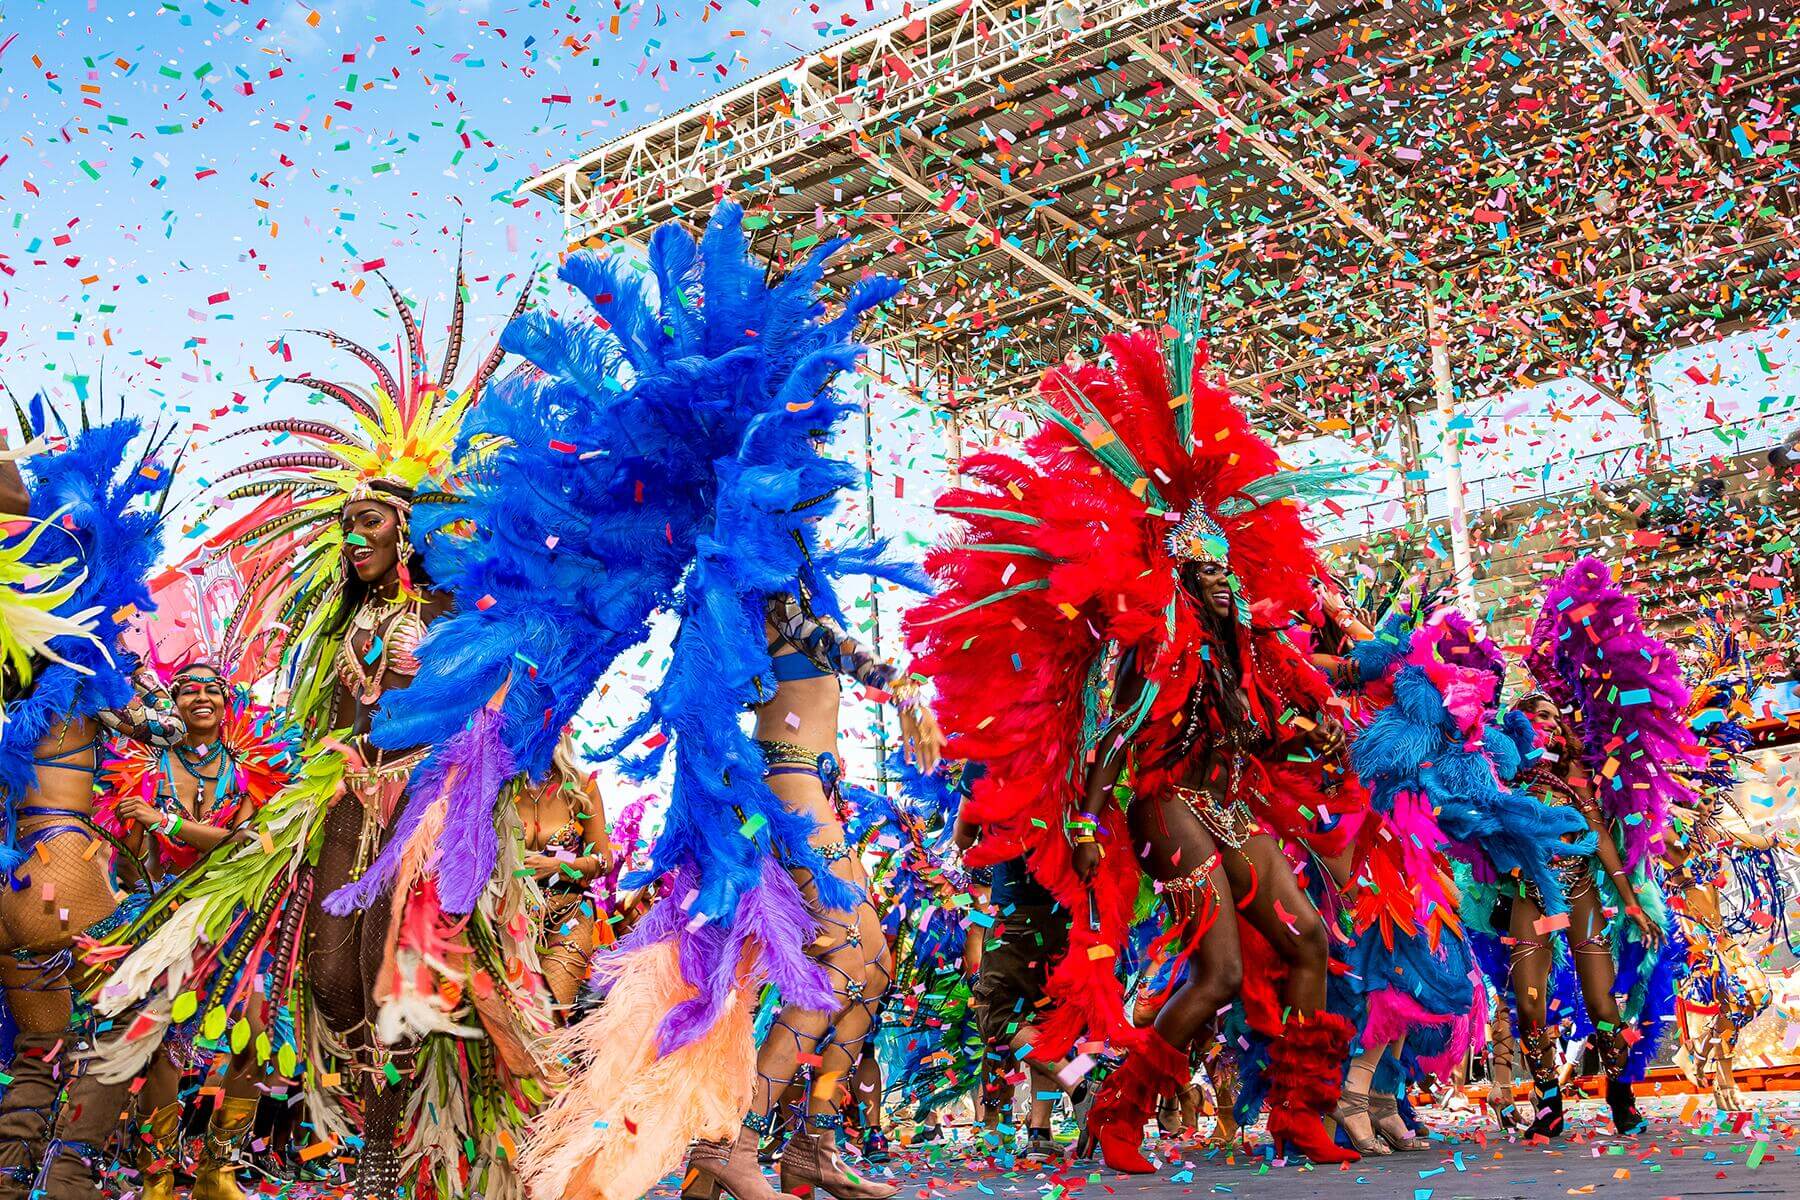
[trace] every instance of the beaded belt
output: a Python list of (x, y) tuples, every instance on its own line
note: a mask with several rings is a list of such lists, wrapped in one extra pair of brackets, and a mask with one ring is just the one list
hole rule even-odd
[(1239, 797), (1222, 804), (1208, 793), (1194, 789), (1176, 786), (1171, 788), (1172, 793), (1182, 801), (1222, 846), (1235, 850), (1242, 850), (1250, 838), (1261, 832), (1260, 824), (1245, 802)]

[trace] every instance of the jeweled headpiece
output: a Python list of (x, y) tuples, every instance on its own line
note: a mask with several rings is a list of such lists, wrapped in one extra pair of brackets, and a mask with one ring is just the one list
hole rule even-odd
[(1165, 538), (1165, 550), (1177, 563), (1196, 562), (1216, 562), (1229, 567), (1230, 546), (1224, 531), (1200, 503), (1191, 504)]

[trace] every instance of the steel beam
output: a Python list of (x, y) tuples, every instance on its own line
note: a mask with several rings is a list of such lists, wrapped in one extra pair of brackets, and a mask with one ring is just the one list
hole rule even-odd
[[(1089, 291), (1019, 247), (1014, 245), (996, 230), (959, 208), (950, 208), (943, 213), (948, 219), (958, 222), (989, 241), (992, 245), (1060, 291), (1107, 318), (1122, 329), (1135, 324), (1135, 319), (1110, 306)], [(880, 157), (860, 136), (852, 135), (850, 145), (853, 153), (882, 175), (894, 179), (906, 191), (922, 202), (935, 208), (941, 205), (944, 197), (910, 172), (896, 157)]]
[(1640, 110), (1654, 122), (1663, 133), (1699, 167), (1714, 175), (1719, 174), (1719, 168), (1705, 148), (1658, 106), (1641, 81), (1588, 27), (1578, 11), (1574, 0), (1540, 0), (1544, 6), (1587, 50), (1592, 57), (1606, 70)]

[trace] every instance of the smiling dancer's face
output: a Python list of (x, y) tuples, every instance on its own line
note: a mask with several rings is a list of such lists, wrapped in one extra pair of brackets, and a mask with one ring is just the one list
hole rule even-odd
[(1202, 611), (1213, 617), (1221, 619), (1229, 618), (1233, 614), (1234, 602), (1229, 570), (1223, 563), (1209, 560), (1187, 562), (1182, 568), (1181, 579), (1184, 592), (1199, 605)]
[(391, 578), (398, 568), (400, 523), (398, 512), (392, 506), (373, 500), (358, 500), (347, 504), (339, 521), (346, 538), (343, 552), (347, 565), (365, 585), (375, 585)]
[(224, 717), (226, 704), (225, 686), (223, 680), (209, 668), (198, 668), (185, 671), (174, 680), (173, 696), (176, 707), (189, 733), (210, 740), (209, 736), (217, 731)]
[(1561, 758), (1566, 747), (1566, 739), (1561, 715), (1554, 703), (1544, 697), (1533, 697), (1522, 706), (1521, 710), (1536, 732), (1538, 746), (1557, 758)]

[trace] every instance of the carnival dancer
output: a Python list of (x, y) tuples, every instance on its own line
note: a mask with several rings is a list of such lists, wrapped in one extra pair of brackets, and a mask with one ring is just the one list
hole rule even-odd
[[(571, 255), (560, 272), (595, 308), (586, 317), (532, 313), (510, 324), (501, 342), (532, 362), (491, 390), (464, 430), (464, 444), (485, 458), (435, 516), (427, 566), (460, 602), (423, 643), (414, 687), (382, 713), (377, 745), (434, 745), (431, 781), (421, 772), (394, 845), (341, 901), (359, 905), (391, 886), (418, 913), (429, 893), (453, 917), (495, 876), (497, 802), (510, 807), (516, 780), (546, 773), (559, 731), (627, 650), (637, 655), (657, 611), (679, 617), (668, 670), (638, 718), (604, 754), (648, 751), (639, 769), (652, 775), (673, 747), (671, 804), (647, 874), (666, 878), (666, 897), (595, 970), (610, 995), (563, 1043), (578, 1070), (523, 1146), (536, 1195), (636, 1199), (672, 1168), (695, 1137), (695, 1181), (759, 1200), (771, 1193), (755, 1161), (754, 1132), (805, 1056), (819, 1054), (810, 1127), (791, 1145), (784, 1170), (847, 1196), (881, 1192), (853, 1181), (833, 1148), (842, 1079), (878, 997), (885, 940), (862, 894), (863, 868), (844, 846), (836, 741), (841, 676), (899, 707), (907, 736), (931, 762), (938, 742), (915, 681), (869, 655), (845, 633), (832, 586), (850, 573), (908, 577), (860, 546), (824, 551), (818, 522), (859, 474), (822, 445), (851, 407), (830, 385), (859, 353), (850, 336), (860, 316), (897, 290), (887, 279), (857, 283), (831, 320), (818, 297), (824, 250), (773, 283), (749, 252), (740, 209), (721, 204), (700, 243), (674, 225), (653, 235), (646, 268), (593, 254)], [(776, 984), (786, 1008), (758, 1063), (751, 1060), (749, 1000), (763, 978)]]
[[(1773, 989), (1746, 942), (1757, 937), (1772, 945), (1778, 936), (1792, 944), (1787, 919), (1787, 888), (1775, 856), (1789, 847), (1750, 822), (1737, 798), (1739, 756), (1754, 744), (1742, 720), (1755, 714), (1751, 704), (1759, 684), (1738, 636), (1716, 613), (1705, 613), (1700, 623), (1701, 666), (1690, 709), (1690, 725), (1707, 750), (1707, 765), (1691, 778), (1695, 793), (1692, 807), (1675, 805), (1662, 856), (1672, 910), (1688, 943), (1689, 968), (1680, 985), (1675, 1023), (1697, 1084), (1709, 1076), (1714, 1103), (1721, 1113), (1745, 1111), (1732, 1074), (1738, 1037), (1773, 1001)], [(1728, 913), (1720, 890), (1734, 882), (1739, 902)], [(1763, 932), (1744, 915), (1753, 913), (1772, 917)]]
[[(1281, 630), (1313, 603), (1312, 580), (1323, 573), (1294, 498), (1322, 481), (1286, 472), (1221, 390), (1189, 377), (1192, 360), (1178, 354), (1173, 388), (1154, 336), (1109, 337), (1113, 366), (1052, 369), (1036, 406), (1045, 426), (1027, 445), (1027, 461), (981, 454), (963, 465), (982, 486), (949, 492), (938, 509), (964, 520), (964, 535), (926, 560), (943, 590), (908, 616), (919, 669), (935, 678), (959, 755), (984, 764), (967, 812), (984, 830), (982, 860), (1027, 856), (1031, 872), (1074, 917), (1069, 949), (1054, 969), (1034, 1054), (1058, 1058), (1084, 1030), (1130, 1051), (1091, 1109), (1088, 1128), (1115, 1169), (1150, 1171), (1138, 1143), (1160, 1095), (1188, 1082), (1190, 1046), (1241, 990), (1270, 1050), (1277, 1098), (1268, 1121), (1278, 1150), (1336, 1163), (1356, 1156), (1333, 1145), (1321, 1122), (1335, 1108), (1351, 1027), (1326, 1009), (1327, 930), (1273, 833), (1302, 839), (1319, 856), (1339, 856), (1350, 846), (1367, 801), (1354, 783), (1326, 770), (1344, 748), (1328, 685)], [(1186, 980), (1145, 1031), (1128, 1026), (1116, 967), (1139, 888), (1140, 864), (1167, 900), (1188, 966)], [(1245, 973), (1235, 912), (1241, 902), (1247, 936), (1270, 948), (1268, 969)], [(1129, 761), (1131, 804), (1122, 814), (1114, 796)]]
[(537, 946), (542, 972), (561, 1019), (572, 1010), (587, 976), (588, 962), (596, 943), (596, 907), (588, 891), (594, 880), (612, 871), (614, 865), (602, 797), (591, 773), (579, 765), (571, 733), (565, 730), (554, 752), (551, 773), (533, 785), (519, 789), (517, 795), (525, 853), (523, 864), (536, 877), (544, 894), (538, 921)]
[(1447, 1077), (1487, 1036), (1486, 992), (1458, 911), (1461, 898), (1450, 859), (1463, 860), (1488, 882), (1534, 886), (1555, 913), (1564, 908), (1551, 860), (1559, 854), (1592, 851), (1587, 822), (1510, 789), (1501, 781), (1518, 769), (1516, 744), (1493, 725), (1506, 663), (1494, 643), (1459, 612), (1446, 609), (1425, 620), (1425, 608), (1398, 607), (1368, 636), (1349, 648), (1337, 678), (1361, 695), (1379, 695), (1379, 706), (1352, 742), (1351, 762), (1381, 822), (1359, 875), (1345, 891), (1353, 935), (1342, 953), (1346, 970), (1333, 981), (1334, 1006), (1357, 1025), (1357, 1054), (1350, 1064), (1337, 1116), (1354, 1147), (1364, 1155), (1429, 1149), (1432, 1143), (1415, 1135), (1400, 1115), (1398, 1094), (1405, 1075), (1403, 1053), (1427, 1076)]
[[(327, 910), (326, 897), (360, 877), (391, 840), (402, 794), (429, 748), (375, 746), (368, 737), (378, 705), (412, 682), (423, 632), (452, 606), (422, 567), (423, 510), (443, 499), (441, 486), (467, 465), (454, 455), (456, 429), (502, 361), (499, 349), (490, 352), (461, 391), (452, 389), (464, 332), (461, 264), (443, 367), (433, 377), (412, 308), (389, 284), (400, 325), (395, 364), (334, 333), (320, 335), (370, 369), (374, 388), (301, 375), (297, 382), (343, 409), (339, 421), (294, 418), (262, 423), (245, 432), (281, 435), (298, 445), (228, 470), (224, 500), (279, 495), (289, 503), (233, 541), (260, 547), (261, 561), (226, 629), (228, 643), (260, 605), (289, 630), (282, 668), (305, 747), (299, 777), (258, 812), (247, 837), (217, 846), (202, 867), (163, 891), (113, 940), (132, 947), (97, 998), (101, 1011), (116, 1015), (142, 1004), (128, 1025), (169, 1025), (180, 990), (206, 996), (201, 1023), (243, 1020), (259, 995), (276, 998), (279, 1030), (292, 1032), (281, 1059), (303, 1061), (310, 1120), (327, 1147), (346, 1147), (354, 1131), (339, 1103), (349, 1082), (361, 1125), (355, 1194), (389, 1198), (414, 1183), (516, 1196), (509, 1128), (537, 1096), (533, 1063), (500, 1053), (521, 1040), (510, 1022), (491, 1019), (497, 1010), (549, 1027), (519, 883), (497, 885), (492, 898), (506, 913), (478, 928), (496, 936), (489, 970), (447, 989), (428, 1038), (415, 1025), (383, 1020), (385, 994), (395, 986), (391, 949), (401, 917), (385, 900), (369, 913)], [(134, 1039), (122, 1035), (101, 1048), (101, 1062), (128, 1060)], [(447, 941), (438, 947), (447, 959), (459, 948)], [(492, 1043), (463, 1037), (480, 1029)]]
[[(1721, 1113), (1747, 1110), (1732, 1075), (1739, 1034), (1773, 1003), (1773, 988), (1742, 939), (1755, 931), (1748, 924), (1730, 921), (1720, 897), (1720, 882), (1735, 875), (1748, 893), (1777, 901), (1752, 910), (1785, 915), (1781, 874), (1755, 858), (1781, 847), (1773, 836), (1750, 829), (1728, 791), (1708, 789), (1690, 811), (1675, 807), (1669, 847), (1664, 854), (1668, 887), (1681, 901), (1669, 903), (1683, 927), (1689, 950), (1689, 970), (1682, 982), (1677, 1009), (1677, 1029), (1698, 1076), (1710, 1075), (1714, 1103)], [(1729, 823), (1721, 808), (1733, 809), (1739, 820)], [(1700, 1037), (1695, 1034), (1696, 1019), (1701, 1026)]]
[(116, 904), (102, 846), (108, 837), (93, 822), (94, 785), (102, 770), (101, 748), (108, 729), (163, 746), (179, 740), (183, 727), (171, 711), (147, 709), (136, 697), (120, 638), (133, 613), (150, 608), (146, 581), (162, 547), (160, 512), (173, 472), (156, 461), (165, 441), (152, 432), (136, 452), (142, 425), (123, 417), (92, 426), (85, 407), (76, 433), (36, 399), (22, 420), (33, 440), (0, 465), (9, 510), (0, 513), (0, 669), (5, 676), (0, 737), (0, 886), (0, 1045), (11, 1041), (10, 1079), (0, 1099), (0, 1197), (21, 1198), (36, 1191), (58, 1200), (92, 1196), (97, 1186), (95, 1163), (120, 1123), (127, 1089), (103, 1085), (78, 1063), (92, 1033), (86, 1022), (72, 1026), (75, 989), (83, 982), (72, 952), (78, 937), (113, 914)]
[[(1682, 718), (1690, 699), (1672, 650), (1642, 629), (1636, 601), (1618, 588), (1605, 564), (1587, 557), (1550, 585), (1532, 633), (1527, 663), (1541, 692), (1526, 697), (1513, 706), (1531, 724), (1536, 742), (1515, 785), (1549, 804), (1578, 811), (1597, 836), (1595, 853), (1570, 859), (1561, 876), (1570, 916), (1562, 926), (1606, 1081), (1606, 1096), (1617, 1132), (1629, 1134), (1644, 1127), (1629, 1080), (1653, 1058), (1673, 1005), (1674, 949), (1664, 951), (1670, 922), (1660, 888), (1649, 872), (1664, 840), (1670, 806), (1692, 800), (1684, 775), (1704, 760)], [(1530, 886), (1511, 902), (1511, 980), (1521, 1043), (1538, 1092), (1538, 1114), (1526, 1136), (1560, 1137), (1564, 1119), (1563, 1097), (1556, 1081), (1554, 1039), (1546, 1017), (1554, 952), (1549, 897)], [(1623, 1011), (1614, 991), (1629, 997)]]
[[(95, 813), (98, 825), (122, 841), (135, 856), (114, 865), (131, 892), (112, 924), (134, 920), (155, 893), (225, 841), (288, 781), (295, 765), (296, 735), (271, 709), (250, 702), (246, 688), (234, 687), (212, 663), (195, 660), (174, 670), (165, 688), (186, 731), (182, 741), (157, 749), (123, 738), (110, 747)], [(275, 1068), (265, 1052), (260, 1062), (255, 1047), (273, 1020), (266, 997), (257, 997), (242, 1025), (243, 1048), (231, 1051), (232, 1034), (221, 1022), (211, 1031), (201, 1030), (196, 1016), (169, 1030), (160, 1047), (148, 1036), (138, 1039), (140, 1053), (153, 1056), (136, 1099), (145, 1133), (137, 1155), (140, 1200), (173, 1200), (178, 1131), (185, 1110), (178, 1093), (183, 1073), (209, 1066), (216, 1053), (223, 1076), (195, 1174), (192, 1200), (239, 1200), (243, 1195), (236, 1182), (236, 1154), (255, 1116), (264, 1077)], [(106, 1083), (131, 1083), (138, 1075), (135, 1062), (114, 1062), (95, 1072)], [(89, 955), (90, 965), (102, 967), (98, 955)]]

